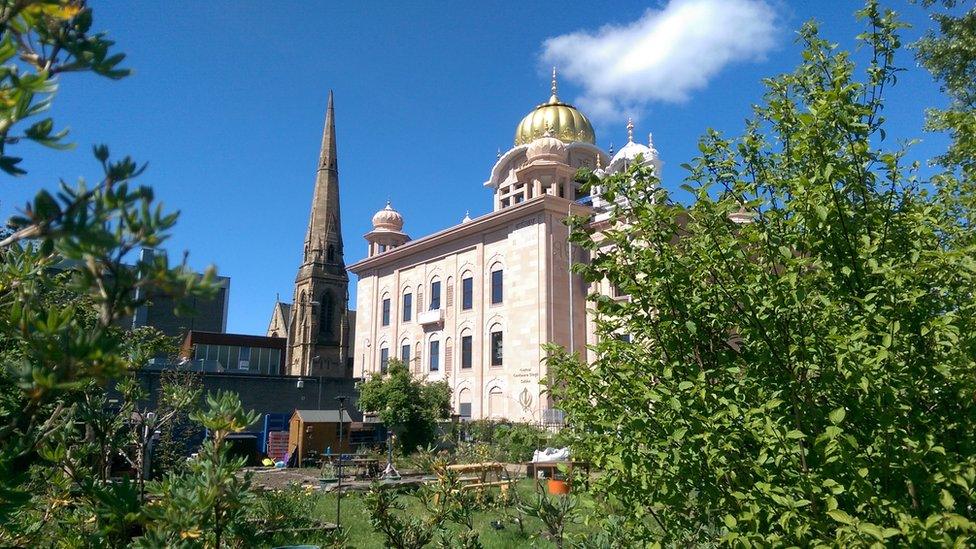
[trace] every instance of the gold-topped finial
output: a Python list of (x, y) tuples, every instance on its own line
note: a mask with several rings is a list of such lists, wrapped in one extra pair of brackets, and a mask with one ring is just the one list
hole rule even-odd
[(597, 153), (596, 160), (596, 166), (597, 170), (602, 170), (602, 155), (598, 154)]
[(500, 147), (498, 147), (496, 153), (496, 159), (500, 160), (501, 156), (502, 158), (502, 154), (500, 148)]
[(629, 143), (633, 143), (633, 133), (634, 125), (632, 120), (629, 116), (628, 121), (627, 127), (628, 135), (628, 141)]
[(557, 77), (556, 68), (557, 67), (553, 66), (552, 71), (551, 96), (548, 104), (556, 104), (560, 102), (558, 98), (557, 91), (558, 87), (557, 82)]

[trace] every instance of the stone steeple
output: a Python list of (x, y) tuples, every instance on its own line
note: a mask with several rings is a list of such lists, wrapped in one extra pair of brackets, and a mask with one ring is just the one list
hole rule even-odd
[(321, 148), (318, 162), (310, 216), (303, 249), (303, 258), (296, 277), (293, 304), (290, 313), (288, 336), (288, 374), (295, 375), (349, 377), (353, 374), (347, 364), (349, 335), (348, 306), (348, 278), (343, 259), (333, 95), (330, 90)]

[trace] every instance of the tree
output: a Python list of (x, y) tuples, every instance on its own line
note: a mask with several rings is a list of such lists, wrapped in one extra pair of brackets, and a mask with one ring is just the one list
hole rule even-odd
[[(194, 417), (215, 434), (189, 469), (152, 488), (157, 498), (153, 506), (144, 505), (142, 477), (110, 479), (113, 461), (122, 458), (140, 471), (148, 435), (196, 398), (196, 393), (171, 386), (162, 397), (171, 411), (153, 416), (138, 403), (145, 395), (132, 373), (173, 343), (154, 330), (123, 331), (116, 324), (146, 302), (143, 296), (159, 292), (178, 298), (213, 294), (213, 269), (201, 279), (184, 264), (173, 267), (163, 254), (126, 264), (138, 248), (163, 246), (178, 215), (164, 212), (155, 202), (152, 188), (132, 184), (145, 168), (128, 157), (113, 160), (106, 146), (96, 146), (93, 154), (103, 173), (95, 185), (62, 183), (58, 191), (41, 190), (0, 236), (0, 544), (7, 546), (127, 546), (150, 526), (149, 539), (177, 540), (172, 545), (220, 545), (227, 537), (243, 538), (241, 503), (248, 495), (247, 479), (238, 477), (239, 462), (227, 458), (226, 435), (249, 424), (255, 417), (242, 411), (235, 394), (212, 397), (210, 410)], [(128, 74), (117, 67), (124, 55), (110, 52), (112, 43), (99, 34), (89, 34), (93, 15), (82, 0), (0, 0), (0, 169), (9, 174), (22, 175), (21, 159), (7, 153), (24, 138), (52, 147), (64, 147), (65, 131), (55, 132), (50, 118), (35, 122), (18, 135), (17, 125), (42, 113), (51, 104), (61, 73), (90, 72), (112, 79)], [(108, 401), (104, 387), (113, 384), (122, 396), (118, 404)], [(174, 508), (186, 512), (179, 522), (157, 514)]]
[(407, 367), (400, 360), (390, 359), (387, 375), (375, 374), (360, 387), (359, 405), (361, 409), (376, 412), (387, 427), (395, 433), (404, 452), (410, 452), (433, 441), (436, 434), (436, 420), (449, 417), (450, 409), (450, 389), (445, 381), (426, 383), (412, 377)]
[[(595, 362), (589, 365), (553, 346), (547, 357), (554, 373), (551, 389), (573, 428), (574, 452), (605, 470), (592, 486), (630, 511), (629, 526), (646, 538), (685, 543), (716, 539), (732, 544), (786, 545), (855, 544), (966, 544), (974, 529), (976, 395), (976, 260), (970, 175), (919, 181), (905, 149), (885, 150), (884, 91), (895, 83), (900, 23), (871, 0), (859, 14), (867, 28), (859, 38), (869, 57), (862, 75), (848, 54), (825, 41), (812, 23), (802, 28), (803, 60), (794, 72), (766, 80), (767, 93), (742, 137), (731, 141), (712, 131), (699, 142), (700, 156), (686, 168), (691, 205), (673, 203), (650, 169), (637, 163), (626, 173), (599, 181), (613, 207), (610, 229), (596, 231), (574, 220), (573, 241), (591, 251), (591, 263), (577, 268), (590, 281), (609, 280), (630, 297), (624, 301), (592, 296), (598, 327)], [(957, 165), (972, 160), (972, 148), (959, 147)], [(971, 141), (971, 129), (962, 128), (955, 143)]]

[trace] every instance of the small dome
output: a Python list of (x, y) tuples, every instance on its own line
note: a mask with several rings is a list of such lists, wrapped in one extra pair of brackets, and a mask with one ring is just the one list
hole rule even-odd
[(529, 162), (537, 160), (550, 161), (566, 162), (567, 158), (567, 154), (566, 145), (558, 139), (554, 138), (549, 131), (544, 136), (534, 140), (530, 143), (526, 151), (526, 157)]
[(530, 143), (550, 132), (553, 137), (566, 143), (579, 141), (595, 145), (595, 135), (592, 125), (586, 116), (571, 105), (561, 102), (557, 95), (557, 87), (555, 69), (553, 69), (552, 94), (548, 102), (541, 104), (523, 118), (516, 129), (514, 142), (516, 146)]
[(627, 126), (628, 132), (628, 143), (614, 155), (608, 167), (608, 172), (613, 172), (622, 171), (628, 168), (633, 161), (640, 155), (644, 165), (653, 165), (656, 173), (659, 177), (660, 166), (660, 162), (657, 150), (653, 146), (652, 136), (649, 134), (649, 146), (644, 145), (633, 141), (633, 131), (634, 125), (630, 119)]
[(398, 232), (402, 230), (404, 222), (403, 218), (400, 213), (393, 209), (389, 200), (385, 207), (373, 215), (372, 222), (374, 229), (381, 229), (394, 231)]

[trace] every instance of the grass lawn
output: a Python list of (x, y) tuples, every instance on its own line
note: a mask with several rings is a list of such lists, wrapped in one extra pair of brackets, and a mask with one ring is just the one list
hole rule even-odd
[[(490, 508), (474, 511), (473, 516), (475, 529), (480, 535), (480, 540), (486, 548), (507, 548), (528, 546), (535, 542), (536, 547), (554, 547), (541, 534), (543, 527), (541, 521), (532, 517), (524, 517), (523, 522), (526, 534), (520, 533), (518, 526), (506, 518), (504, 509)], [(349, 534), (348, 543), (355, 548), (385, 548), (385, 539), (381, 534), (374, 532), (369, 523), (369, 517), (364, 505), (362, 493), (343, 494), (341, 505), (341, 524)], [(334, 522), (336, 514), (336, 495), (330, 493), (321, 496), (316, 508), (322, 521)], [(516, 488), (524, 501), (531, 501), (536, 497), (535, 480), (523, 479), (517, 483)], [(400, 495), (406, 505), (406, 513), (425, 513), (423, 505), (418, 498), (410, 495)], [(585, 527), (579, 524), (574, 524), (567, 527), (567, 532), (583, 532)], [(501, 521), (504, 528), (498, 531), (489, 524), (495, 520)], [(514, 509), (508, 508), (509, 516), (515, 516)], [(452, 523), (447, 528), (456, 529), (460, 527)], [(581, 518), (578, 511), (576, 516)]]

